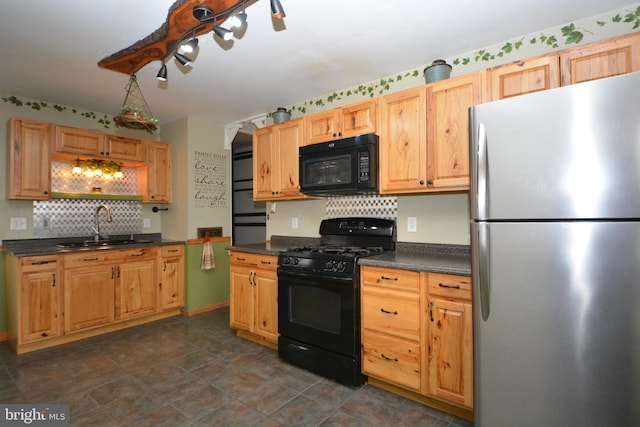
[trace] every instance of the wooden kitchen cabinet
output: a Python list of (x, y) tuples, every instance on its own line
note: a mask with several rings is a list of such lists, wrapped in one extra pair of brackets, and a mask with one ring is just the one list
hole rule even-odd
[(115, 314), (116, 320), (129, 319), (155, 313), (158, 309), (158, 290), (156, 285), (157, 265), (157, 249), (154, 247), (121, 250), (122, 260), (117, 266), (115, 293)]
[(560, 68), (561, 82), (563, 86), (632, 72), (640, 71), (640, 33), (632, 33), (627, 35), (592, 43), (582, 46), (571, 48), (560, 52)]
[(378, 378), (416, 392), (421, 392), (423, 384), (423, 351), (420, 299), (420, 272), (364, 266), (361, 269), (361, 316), (362, 338), (362, 370), (364, 374)]
[(27, 343), (58, 336), (63, 333), (63, 324), (62, 285), (60, 264), (57, 255), (45, 255), (17, 258), (12, 258), (9, 264), (7, 292), (8, 336), (9, 340), (14, 347)]
[(61, 155), (84, 156), (88, 156), (113, 160), (140, 163), (146, 161), (146, 145), (144, 141), (140, 139), (107, 134), (102, 132), (70, 127), (55, 125), (54, 148), (54, 154)]
[(379, 193), (384, 194), (396, 194), (426, 191), (427, 171), (426, 107), (426, 88), (422, 86), (379, 97), (381, 115), (379, 150)]
[(278, 290), (277, 283), (277, 256), (237, 252), (233, 251), (231, 253), (230, 268), (230, 327), (237, 329), (240, 336), (241, 331), (248, 332), (258, 340), (267, 340), (273, 344), (277, 343), (278, 335), (277, 318), (278, 320), (277, 297)]
[(147, 141), (147, 150), (148, 152), (146, 164), (138, 168), (138, 192), (143, 195), (143, 202), (152, 203), (172, 203), (172, 156), (171, 145), (167, 143), (152, 141)]
[(518, 61), (491, 68), (487, 70), (487, 76), (489, 99), (493, 101), (555, 88), (560, 86), (560, 64), (558, 55), (552, 54)]
[(441, 191), (468, 191), (470, 187), (469, 136), (469, 107), (483, 102), (483, 88), (484, 72), (476, 72), (453, 78), (447, 79), (428, 85), (426, 91), (427, 113), (427, 185), (430, 190)]
[(184, 245), (161, 246), (159, 266), (160, 288), (159, 292), (160, 298), (160, 309), (163, 310), (170, 308), (182, 308), (184, 301)]
[(307, 197), (300, 192), (299, 176), (298, 148), (303, 145), (304, 137), (304, 119), (294, 119), (275, 125), (255, 130), (253, 137), (253, 199), (266, 201), (299, 199)]
[(51, 155), (51, 124), (32, 120), (11, 118), (10, 122), (9, 139), (7, 146), (7, 199), (46, 200), (50, 198), (51, 186), (51, 175), (50, 171)]
[(306, 144), (312, 144), (350, 137), (365, 134), (376, 133), (377, 129), (377, 100), (373, 99), (356, 103), (343, 107), (330, 110), (305, 117), (307, 137)]
[(428, 394), (433, 397), (470, 408), (473, 406), (473, 347), (472, 326), (471, 277), (428, 273), (428, 302), (427, 306), (429, 355), (428, 364)]

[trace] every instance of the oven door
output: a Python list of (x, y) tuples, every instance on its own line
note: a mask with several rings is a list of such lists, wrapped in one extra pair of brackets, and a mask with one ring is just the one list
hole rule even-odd
[(307, 344), (353, 357), (359, 353), (359, 292), (357, 279), (353, 277), (336, 277), (320, 275), (316, 273), (301, 273), (278, 268), (278, 322), (280, 335)]

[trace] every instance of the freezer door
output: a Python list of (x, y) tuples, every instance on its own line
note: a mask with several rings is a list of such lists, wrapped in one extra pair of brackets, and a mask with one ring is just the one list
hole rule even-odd
[[(523, 223), (472, 223), (474, 307), (474, 415), (476, 427), (493, 427), (640, 426), (640, 224), (636, 222), (527, 222)], [(486, 254), (478, 249), (483, 240)]]
[(478, 220), (523, 219), (614, 218), (640, 218), (640, 73), (632, 73), (475, 106), (470, 111), (472, 187), (471, 192), (471, 217)]

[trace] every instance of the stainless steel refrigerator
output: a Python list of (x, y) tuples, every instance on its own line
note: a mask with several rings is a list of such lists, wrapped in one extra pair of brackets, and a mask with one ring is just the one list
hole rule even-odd
[(470, 109), (472, 186), (470, 194), (474, 324), (474, 425), (478, 427), (640, 426), (640, 73), (632, 73), (480, 105)]

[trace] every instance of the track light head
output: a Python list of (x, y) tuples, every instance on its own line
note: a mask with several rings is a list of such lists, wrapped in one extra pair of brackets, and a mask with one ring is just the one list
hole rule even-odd
[(190, 64), (192, 62), (190, 58), (189, 58), (184, 55), (177, 52), (174, 52), (174, 56), (178, 61), (181, 65), (186, 66)]
[(272, 15), (274, 18), (281, 19), (285, 17), (286, 17), (286, 15), (282, 6), (279, 0), (271, 0), (271, 7)]
[(233, 36), (233, 32), (217, 25), (217, 18), (214, 22), (213, 28), (214, 35), (216, 35), (220, 38), (226, 41), (230, 40)]
[(163, 62), (161, 67), (157, 75), (157, 79), (161, 81), (166, 81), (167, 79), (167, 68), (165, 63)]
[(232, 15), (229, 19), (233, 28), (238, 28), (240, 27), (246, 22), (247, 18), (247, 14), (243, 11), (236, 14)]
[(181, 45), (181, 47), (182, 51), (186, 53), (190, 53), (194, 52), (198, 45), (198, 38), (194, 36), (194, 37), (187, 42)]

